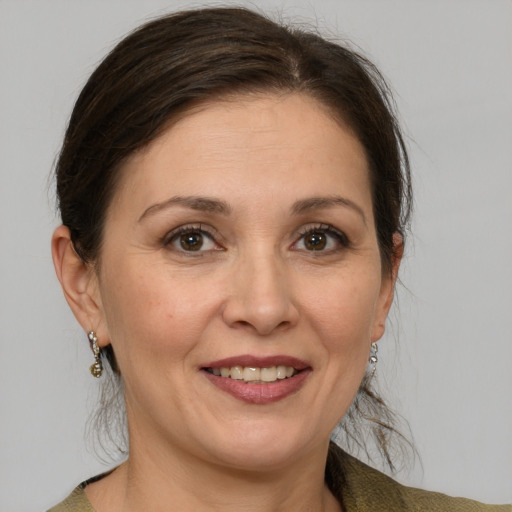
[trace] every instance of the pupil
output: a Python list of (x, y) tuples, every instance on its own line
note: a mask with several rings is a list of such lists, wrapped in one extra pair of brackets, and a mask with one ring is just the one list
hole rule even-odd
[(197, 251), (202, 247), (203, 243), (203, 236), (199, 233), (189, 233), (181, 235), (180, 240), (181, 245), (184, 250), (193, 251)]
[(306, 237), (306, 247), (311, 250), (320, 250), (325, 248), (326, 244), (326, 238), (324, 234), (320, 233), (312, 233)]

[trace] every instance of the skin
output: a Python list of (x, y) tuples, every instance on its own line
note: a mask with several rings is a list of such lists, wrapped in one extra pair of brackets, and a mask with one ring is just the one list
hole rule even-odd
[[(392, 274), (383, 274), (372, 209), (368, 166), (362, 146), (348, 128), (335, 121), (314, 99), (298, 94), (239, 97), (206, 105), (179, 120), (147, 148), (132, 156), (125, 166), (106, 221), (100, 259), (96, 268), (82, 263), (73, 250), (66, 227), (56, 228), (52, 243), (55, 266), (67, 300), (85, 331), (95, 330), (102, 347), (112, 342), (124, 381), (130, 440), (130, 458), (110, 475), (85, 490), (97, 512), (121, 510), (341, 510), (325, 486), (323, 476), (330, 434), (353, 400), (366, 368), (371, 344), (382, 336), (393, 294), (398, 258), (392, 262)], [(306, 361), (312, 370), (300, 389), (282, 400), (267, 404), (248, 404), (229, 395), (212, 384), (201, 369), (207, 362), (243, 354), (260, 356), (287, 355)], [(181, 226), (204, 230), (202, 250), (185, 251), (175, 230)], [(216, 199), (226, 210), (198, 201), (175, 201), (196, 196)], [(327, 245), (319, 250), (310, 250), (315, 237)]]

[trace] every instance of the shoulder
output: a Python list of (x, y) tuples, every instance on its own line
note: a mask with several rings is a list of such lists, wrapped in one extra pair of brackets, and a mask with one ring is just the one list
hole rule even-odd
[(386, 475), (374, 469), (342, 451), (338, 450), (335, 464), (340, 466), (340, 475), (342, 479), (341, 498), (347, 512), (385, 511), (392, 510), (396, 512), (441, 512), (512, 512), (512, 505), (487, 505), (470, 499), (451, 497), (441, 493), (427, 491), (402, 485)]
[(85, 493), (84, 488), (84, 482), (74, 489), (70, 495), (63, 501), (46, 512), (95, 512), (91, 505)]
[(87, 485), (98, 481), (111, 474), (116, 468), (115, 468), (88, 479), (78, 485), (66, 499), (57, 505), (47, 511), (48, 512), (95, 512), (84, 490)]

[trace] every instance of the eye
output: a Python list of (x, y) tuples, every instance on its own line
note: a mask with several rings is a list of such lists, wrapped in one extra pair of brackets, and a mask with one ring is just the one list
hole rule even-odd
[(220, 248), (214, 240), (212, 235), (203, 229), (198, 227), (187, 227), (185, 226), (170, 233), (166, 238), (165, 245), (169, 245), (174, 249), (178, 251), (193, 252), (199, 252), (215, 250), (219, 250)]
[(320, 225), (307, 228), (301, 235), (298, 241), (294, 244), (293, 248), (297, 250), (314, 251), (334, 251), (339, 248), (349, 246), (349, 242), (347, 237), (344, 233), (329, 225)]
[(321, 250), (325, 249), (328, 243), (328, 238), (325, 233), (317, 232), (313, 232), (303, 236), (303, 244), (307, 250)]

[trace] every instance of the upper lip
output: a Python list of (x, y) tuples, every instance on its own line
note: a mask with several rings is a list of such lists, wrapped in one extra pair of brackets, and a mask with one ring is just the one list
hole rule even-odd
[(245, 367), (266, 368), (276, 366), (289, 366), (299, 371), (310, 367), (310, 365), (304, 361), (294, 357), (286, 355), (264, 356), (263, 357), (246, 354), (244, 355), (234, 356), (210, 362), (202, 365), (202, 368), (217, 368), (238, 366)]

